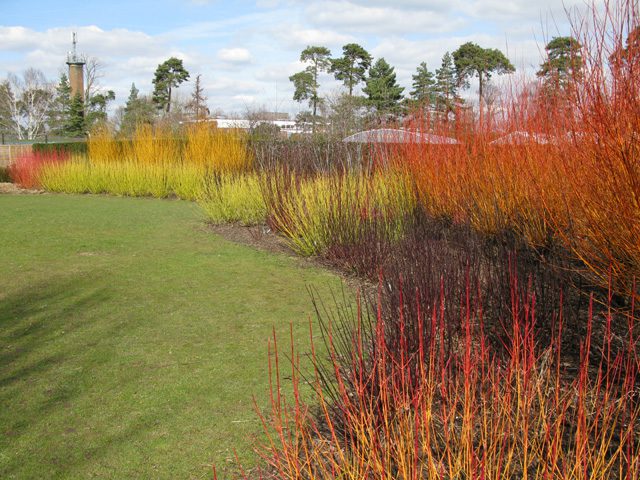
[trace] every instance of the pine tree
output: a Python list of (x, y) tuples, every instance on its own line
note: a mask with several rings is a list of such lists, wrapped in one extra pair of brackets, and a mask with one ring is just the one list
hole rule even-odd
[(301, 52), (300, 61), (306, 63), (311, 63), (304, 70), (289, 77), (295, 88), (293, 99), (300, 102), (307, 100), (312, 108), (313, 117), (315, 118), (317, 114), (317, 108), (321, 100), (319, 96), (319, 85), (318, 78), (320, 73), (328, 71), (331, 65), (330, 59), (331, 51), (325, 47), (319, 46), (309, 46)]
[(460, 100), (458, 96), (456, 78), (456, 73), (451, 53), (447, 52), (443, 56), (441, 66), (435, 73), (435, 103), (437, 111), (446, 112), (450, 112), (454, 111), (456, 105)]
[(94, 126), (99, 123), (107, 121), (107, 107), (109, 102), (115, 100), (115, 93), (111, 90), (109, 90), (105, 93), (97, 93), (92, 96), (87, 103), (86, 108), (86, 127), (88, 131), (91, 131)]
[(399, 86), (396, 80), (396, 75), (394, 69), (382, 57), (369, 69), (369, 76), (366, 81), (366, 87), (362, 90), (368, 97), (369, 104), (375, 108), (378, 113), (396, 113), (400, 110), (403, 97), (402, 93), (405, 89)]
[(153, 81), (154, 86), (154, 90), (152, 98), (154, 103), (159, 110), (169, 113), (171, 107), (172, 91), (173, 89), (189, 79), (189, 72), (184, 68), (182, 60), (175, 57), (171, 57), (157, 67)]
[(138, 125), (146, 123), (150, 124), (154, 121), (156, 114), (155, 104), (146, 97), (139, 97), (139, 91), (132, 82), (130, 93), (127, 101), (124, 110), (120, 131), (126, 135), (130, 135), (134, 132)]
[(62, 73), (58, 84), (56, 88), (55, 99), (48, 115), (47, 124), (48, 124), (50, 133), (57, 136), (66, 136), (65, 127), (67, 124), (70, 110), (71, 100), (71, 88), (66, 74)]
[(331, 66), (330, 70), (334, 75), (336, 79), (342, 81), (348, 89), (349, 97), (353, 97), (353, 90), (356, 85), (364, 80), (366, 75), (367, 70), (371, 65), (372, 57), (363, 47), (354, 43), (343, 45), (343, 57), (331, 60)]
[(64, 130), (65, 134), (70, 137), (81, 137), (86, 135), (86, 127), (84, 113), (84, 103), (82, 97), (78, 94), (71, 99), (68, 116), (65, 123)]
[(483, 48), (472, 42), (467, 42), (459, 47), (453, 54), (453, 56), (458, 84), (468, 88), (470, 78), (474, 77), (478, 77), (479, 93), (479, 103), (481, 115), (483, 110), (482, 106), (485, 83), (490, 80), (492, 74), (502, 74), (515, 72), (515, 68), (501, 51), (497, 49)]
[(422, 62), (417, 68), (416, 73), (412, 77), (413, 81), (412, 85), (414, 89), (410, 93), (412, 99), (419, 103), (425, 103), (432, 106), (435, 102), (436, 93), (435, 89), (436, 83), (433, 73), (429, 71), (425, 62)]
[(580, 79), (583, 62), (581, 54), (582, 45), (572, 37), (554, 37), (546, 46), (547, 58), (540, 66), (537, 76), (543, 79), (544, 84), (547, 94), (554, 94), (566, 89), (573, 81)]

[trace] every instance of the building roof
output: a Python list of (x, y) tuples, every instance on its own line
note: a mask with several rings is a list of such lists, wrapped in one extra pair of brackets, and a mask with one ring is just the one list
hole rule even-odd
[(460, 144), (457, 139), (425, 133), (414, 132), (406, 130), (396, 129), (388, 129), (376, 129), (359, 132), (343, 139), (343, 142), (350, 143), (365, 143), (369, 144), (374, 143), (392, 144), (407, 143), (436, 144)]
[(535, 133), (524, 131), (514, 131), (489, 143), (496, 145), (513, 144), (518, 145), (530, 143), (545, 144), (553, 143), (551, 138), (548, 135), (540, 133)]
[(216, 122), (217, 127), (223, 129), (240, 129), (249, 130), (251, 127), (251, 121), (244, 119), (231, 119), (215, 118), (215, 119), (208, 120)]

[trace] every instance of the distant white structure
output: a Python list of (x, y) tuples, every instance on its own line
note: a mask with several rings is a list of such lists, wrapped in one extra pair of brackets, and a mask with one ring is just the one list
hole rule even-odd
[(216, 126), (221, 129), (234, 129), (249, 130), (251, 127), (251, 121), (244, 119), (235, 119), (217, 118), (205, 120), (208, 122), (215, 122)]
[(346, 143), (363, 143), (370, 144), (374, 143), (389, 144), (401, 144), (405, 143), (410, 144), (427, 144), (450, 145), (456, 145), (461, 143), (458, 140), (448, 137), (399, 129), (376, 129), (359, 132), (342, 140)]
[(520, 145), (533, 143), (540, 144), (548, 144), (553, 143), (552, 140), (548, 135), (540, 133), (535, 133), (524, 131), (514, 131), (489, 143), (491, 144), (496, 145), (504, 145), (508, 144), (513, 145)]
[(278, 127), (282, 133), (289, 137), (294, 134), (302, 134), (308, 132), (308, 128), (306, 129), (295, 122), (290, 120), (262, 120), (254, 121), (245, 119), (215, 118), (204, 120), (204, 121), (216, 124), (217, 128), (222, 129), (233, 129), (249, 131), (250, 130), (261, 124), (270, 124)]

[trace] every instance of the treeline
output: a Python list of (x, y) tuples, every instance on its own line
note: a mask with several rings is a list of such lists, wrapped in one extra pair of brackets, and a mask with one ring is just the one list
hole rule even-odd
[(43, 72), (34, 68), (29, 68), (20, 75), (9, 73), (5, 79), (0, 82), (0, 133), (16, 140), (31, 140), (47, 135), (67, 137), (79, 137), (96, 124), (107, 120), (107, 110), (109, 103), (116, 99), (112, 90), (104, 91), (100, 88), (98, 80), (101, 75), (102, 66), (97, 59), (92, 58), (87, 61), (85, 68), (85, 91), (72, 97), (71, 87), (67, 75), (62, 73), (57, 83), (47, 79)]
[[(12, 139), (23, 140), (33, 140), (47, 135), (56, 137), (75, 138), (83, 137), (97, 126), (108, 122), (108, 107), (116, 98), (114, 91), (102, 89), (98, 81), (102, 76), (103, 65), (96, 59), (91, 57), (85, 64), (84, 75), (84, 92), (73, 95), (68, 76), (63, 72), (56, 83), (47, 79), (42, 71), (32, 68), (25, 70), (22, 75), (9, 74), (0, 84), (0, 133)], [(190, 100), (180, 105), (173, 99), (173, 89), (189, 79), (190, 75), (183, 65), (182, 60), (173, 57), (158, 65), (153, 80), (154, 89), (151, 95), (143, 97), (133, 83), (126, 105), (117, 109), (114, 119), (115, 128), (128, 136), (139, 124), (151, 124), (162, 118), (169, 122), (178, 121), (187, 116), (191, 118), (203, 118), (209, 114), (201, 82), (201, 76), (197, 74)]]
[[(405, 95), (405, 89), (397, 81), (395, 69), (383, 58), (375, 60), (362, 46), (352, 43), (342, 46), (342, 56), (334, 58), (328, 48), (321, 46), (309, 46), (301, 52), (300, 61), (306, 64), (305, 69), (289, 77), (294, 86), (293, 99), (299, 102), (308, 102), (310, 109), (299, 114), (298, 120), (312, 124), (314, 129), (322, 127), (329, 130), (344, 126), (345, 118), (353, 124), (374, 122), (383, 123), (389, 119), (396, 119), (412, 109), (427, 109), (439, 115), (452, 115), (457, 111), (472, 108), (460, 96), (461, 90), (468, 89), (472, 79), (476, 79), (478, 86), (478, 109), (481, 114), (484, 106), (493, 100), (495, 92), (488, 87), (493, 76), (514, 73), (515, 68), (506, 56), (498, 49), (484, 48), (473, 42), (467, 42), (454, 51), (445, 53), (438, 68), (432, 72), (426, 62), (421, 62), (412, 76), (412, 89)], [(547, 95), (560, 94), (570, 85), (570, 77), (578, 75), (582, 66), (581, 44), (574, 37), (555, 37), (546, 46), (547, 57), (540, 66), (537, 74)], [(337, 96), (321, 97), (319, 76), (323, 73), (331, 74), (344, 85), (344, 92)]]
[[(342, 56), (334, 58), (327, 47), (310, 45), (301, 52), (300, 59), (307, 66), (289, 78), (294, 87), (293, 100), (307, 102), (310, 109), (299, 114), (296, 119), (303, 126), (311, 126), (312, 131), (340, 137), (361, 129), (367, 125), (385, 123), (399, 118), (412, 109), (426, 109), (438, 115), (455, 117), (456, 113), (472, 108), (460, 96), (461, 91), (469, 88), (472, 78), (478, 81), (478, 110), (481, 115), (485, 107), (495, 101), (496, 91), (488, 87), (493, 76), (515, 72), (515, 68), (500, 50), (482, 47), (472, 42), (467, 42), (454, 51), (445, 53), (438, 68), (432, 71), (426, 62), (421, 62), (412, 76), (411, 90), (407, 92), (397, 81), (395, 68), (383, 58), (375, 59), (360, 45), (353, 43), (342, 46)], [(82, 137), (98, 125), (108, 121), (107, 108), (115, 99), (115, 92), (100, 88), (99, 79), (102, 75), (102, 64), (92, 57), (86, 63), (84, 96), (72, 96), (68, 76), (62, 73), (57, 83), (49, 81), (41, 71), (30, 68), (20, 76), (11, 73), (0, 84), (0, 133), (19, 140), (30, 140), (48, 135), (64, 137)], [(142, 95), (133, 83), (126, 104), (116, 109), (112, 127), (129, 137), (139, 124), (155, 124), (160, 118), (166, 123), (176, 124), (181, 121), (208, 118), (209, 112), (200, 74), (196, 76), (192, 92), (185, 102), (176, 102), (174, 89), (191, 78), (180, 59), (173, 57), (158, 65), (152, 81), (154, 88), (150, 95)], [(561, 97), (572, 83), (571, 77), (579, 75), (582, 67), (581, 44), (572, 37), (555, 37), (546, 46), (547, 56), (536, 74), (541, 78), (542, 94), (554, 98)], [(344, 85), (344, 92), (323, 97), (320, 92), (320, 78), (323, 73), (331, 74)]]

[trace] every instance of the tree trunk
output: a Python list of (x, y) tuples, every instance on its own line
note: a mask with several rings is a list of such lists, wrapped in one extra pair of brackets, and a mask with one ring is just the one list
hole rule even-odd
[(349, 73), (349, 96), (351, 99), (352, 95), (354, 82), (354, 67), (352, 63)]
[(313, 106), (312, 129), (312, 133), (315, 134), (316, 114), (317, 110), (318, 92), (318, 85), (317, 81), (318, 71), (317, 60), (314, 64), (314, 73), (313, 96)]
[(483, 78), (482, 71), (478, 71), (479, 77), (479, 124), (482, 129), (483, 121)]

